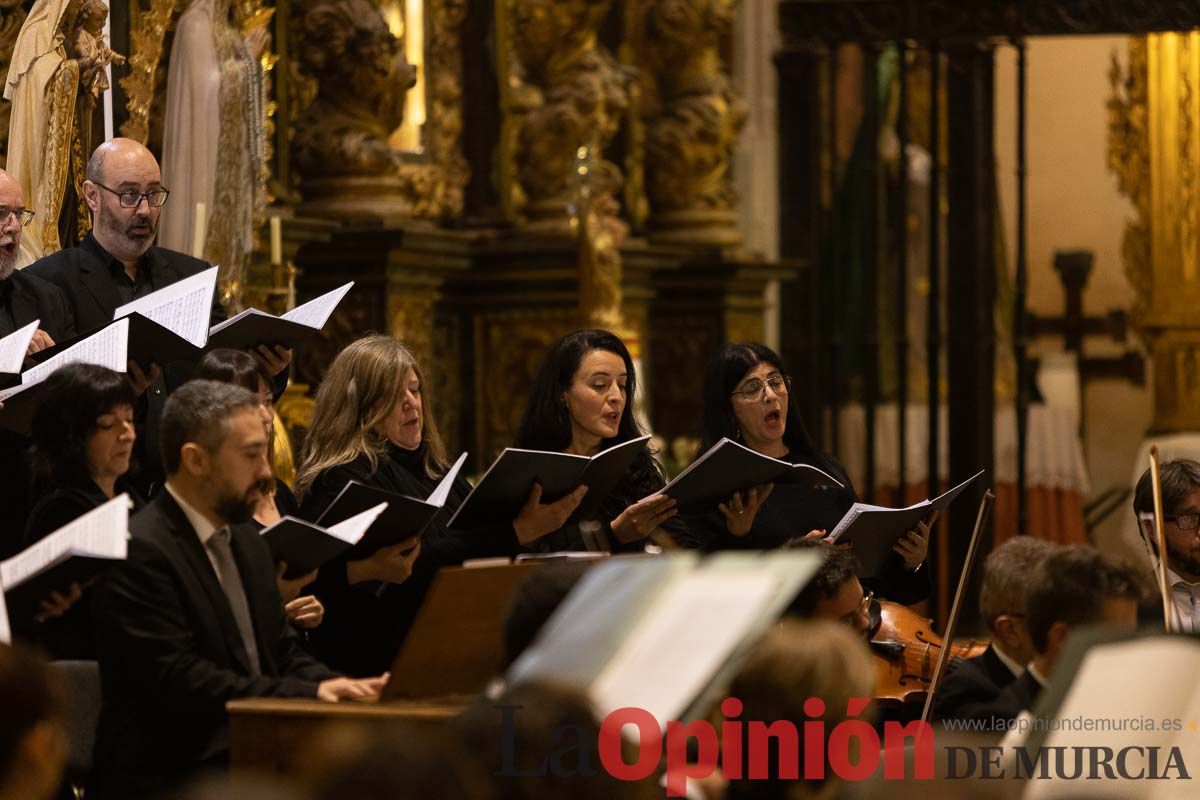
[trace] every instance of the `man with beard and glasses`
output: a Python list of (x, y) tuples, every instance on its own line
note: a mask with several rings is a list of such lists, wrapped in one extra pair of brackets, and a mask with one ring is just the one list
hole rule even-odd
[[(7, 172), (0, 170), (0, 337), (6, 336), (36, 321), (40, 323), (26, 350), (30, 355), (75, 335), (73, 316), (63, 293), (55, 286), (26, 272), (15, 269), (23, 227), (34, 215), (25, 208), (21, 187)], [(13, 554), (22, 548), (22, 534), (29, 506), (29, 474), (25, 456), (30, 442), (26, 437), (0, 428), (0, 460), (11, 473), (0, 484), (0, 508), (4, 509), (7, 524), (0, 535), (0, 560)]]
[(387, 676), (356, 680), (340, 677), (306, 653), (285, 618), (270, 551), (257, 532), (246, 524), (272, 477), (259, 397), (238, 386), (211, 381), (192, 381), (171, 394), (160, 425), (167, 484), (157, 498), (132, 517), (127, 560), (111, 568), (95, 590), (95, 611), (103, 700), (88, 798), (162, 797), (199, 772), (227, 766), (230, 745), (225, 702), (244, 697), (313, 697), (328, 701), (371, 697), (379, 693)]
[[(206, 261), (153, 245), (163, 207), (170, 193), (162, 184), (159, 164), (147, 148), (132, 139), (118, 138), (100, 145), (89, 159), (82, 193), (92, 213), (93, 228), (78, 245), (47, 256), (28, 267), (26, 271), (58, 286), (67, 297), (77, 331), (86, 332), (109, 323), (118, 307), (212, 267)], [(161, 480), (157, 462), (157, 425), (166, 393), (187, 380), (192, 365), (161, 365), (129, 362), (129, 377), (139, 395), (150, 389), (136, 416), (145, 429), (139, 431), (140, 468), (131, 478), (145, 496), (151, 496)], [(277, 394), (286, 386), (286, 369), (291, 359), (291, 350), (261, 346), (254, 351), (277, 380)], [(225, 320), (226, 312), (214, 296), (209, 325)]]
[[(1161, 464), (1160, 470), (1163, 510), (1163, 531), (1167, 546), (1167, 578), (1173, 601), (1173, 624), (1176, 629), (1188, 633), (1200, 633), (1200, 462), (1188, 459), (1178, 459)], [(1134, 494), (1133, 507), (1143, 539), (1157, 566), (1158, 549), (1154, 525), (1154, 510), (1151, 477), (1148, 469), (1138, 481)], [(1155, 610), (1161, 626), (1162, 610)]]

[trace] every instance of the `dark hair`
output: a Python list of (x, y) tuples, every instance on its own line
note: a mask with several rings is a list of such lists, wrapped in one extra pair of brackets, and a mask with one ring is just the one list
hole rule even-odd
[(1105, 600), (1116, 598), (1126, 598), (1138, 602), (1142, 599), (1143, 590), (1137, 573), (1127, 565), (1111, 561), (1090, 545), (1075, 545), (1058, 548), (1046, 556), (1034, 570), (1027, 597), (1027, 623), (1033, 646), (1038, 653), (1046, 652), (1050, 628), (1058, 621), (1073, 626), (1101, 621)]
[(19, 745), (36, 725), (53, 720), (64, 725), (67, 705), (66, 689), (60, 677), (54, 673), (44, 658), (22, 647), (0, 644), (0, 786), (4, 785), (12, 771), (27, 766), (13, 763), (19, 752)]
[[(1179, 511), (1189, 495), (1200, 487), (1200, 462), (1189, 459), (1177, 459), (1160, 464), (1160, 480), (1164, 515), (1174, 515)], [(1140, 477), (1135, 489), (1133, 501), (1133, 508), (1136, 515), (1154, 512), (1152, 482), (1149, 468)]]
[(45, 382), (42, 400), (32, 419), (32, 474), (34, 496), (42, 495), (59, 484), (80, 485), (92, 480), (87, 458), (88, 441), (96, 431), (98, 418), (123, 406), (134, 407), (136, 398), (125, 376), (108, 368), (91, 364), (73, 363), (56, 370)]
[[(623, 360), (627, 374), (626, 401), (615, 436), (602, 442), (602, 449), (642, 436), (644, 432), (634, 414), (637, 392), (636, 373), (631, 355), (619, 337), (606, 330), (586, 329), (567, 334), (554, 343), (538, 371), (524, 415), (518, 428), (514, 447), (559, 452), (570, 446), (572, 439), (572, 426), (570, 413), (561, 396), (568, 390), (584, 357), (592, 351), (601, 350), (613, 353)], [(611, 494), (612, 504), (623, 497), (620, 508), (611, 507), (609, 502), (601, 503), (601, 512), (610, 520), (624, 511), (624, 504), (630, 497), (640, 499), (662, 487), (662, 473), (650, 449), (646, 447), (639, 454), (621, 482)]]
[[(745, 342), (724, 345), (715, 355), (709, 365), (704, 388), (703, 426), (698, 454), (702, 454), (723, 438), (738, 441), (741, 435), (732, 404), (732, 393), (749, 372), (759, 364), (768, 363), (786, 377), (787, 370), (780, 356), (767, 346), (759, 343)], [(788, 400), (783, 441), (791, 453), (803, 455), (805, 461), (826, 471), (848, 486), (844, 472), (837, 463), (820, 452), (814, 444), (800, 415), (799, 403)]]
[(531, 644), (546, 622), (591, 566), (588, 561), (569, 561), (561, 563), (551, 563), (543, 565), (519, 583), (510, 601), (504, 627), (505, 666), (509, 666)]
[(210, 452), (217, 451), (228, 433), (231, 415), (242, 408), (258, 409), (259, 403), (258, 396), (239, 386), (208, 380), (192, 380), (171, 394), (165, 405), (160, 424), (160, 438), (165, 472), (169, 477), (180, 468), (182, 447), (189, 442), (197, 443)]
[(219, 348), (206, 353), (195, 368), (191, 376), (191, 380), (209, 380), (241, 386), (256, 394), (260, 393), (260, 381), (270, 391), (273, 385), (273, 378), (260, 360), (243, 351), (226, 348)]
[(784, 545), (784, 549), (810, 549), (815, 550), (824, 557), (824, 561), (814, 576), (792, 601), (787, 610), (787, 614), (792, 616), (809, 617), (814, 616), (818, 604), (823, 600), (829, 600), (835, 597), (843, 585), (858, 575), (858, 561), (851, 551), (843, 549), (822, 541), (794, 538)]
[[(489, 775), (495, 795), (510, 800), (558, 800), (567, 797), (577, 800), (663, 797), (652, 779), (622, 781), (604, 770), (550, 769), (546, 775), (531, 769), (544, 761), (549, 752), (563, 753), (563, 742), (570, 742), (574, 753), (565, 757), (565, 763), (598, 765), (600, 761), (598, 748), (600, 724), (590, 700), (577, 689), (539, 682), (526, 682), (510, 687), (496, 700), (481, 700), (469, 706), (451, 724), (451, 729), (461, 743), (462, 750)], [(623, 741), (619, 746), (627, 763), (633, 763), (637, 757)], [(502, 728), (510, 729), (512, 737), (498, 735)], [(511, 763), (517, 766), (516, 770), (505, 769)]]

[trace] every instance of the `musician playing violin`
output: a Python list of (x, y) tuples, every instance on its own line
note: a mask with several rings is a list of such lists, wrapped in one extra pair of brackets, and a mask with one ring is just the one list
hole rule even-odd
[[(1173, 629), (1188, 633), (1200, 632), (1200, 462), (1188, 459), (1179, 459), (1163, 463), (1160, 468), (1164, 519), (1163, 528), (1167, 553), (1166, 577), (1171, 596), (1172, 623)], [(1135, 490), (1133, 507), (1143, 539), (1156, 560), (1159, 553), (1153, 528), (1154, 511), (1150, 470), (1141, 475)]]
[[(831, 456), (816, 449), (800, 417), (797, 404), (789, 402), (793, 384), (780, 357), (771, 349), (759, 343), (730, 344), (721, 349), (710, 364), (705, 384), (703, 434), (699, 452), (704, 452), (723, 437), (739, 442), (759, 453), (793, 463), (805, 463), (821, 469), (844, 485), (813, 489), (782, 484), (761, 486), (734, 495), (711, 514), (687, 518), (689, 538), (681, 543), (707, 550), (746, 549), (776, 549), (803, 533), (820, 539), (837, 524), (858, 498), (845, 469)], [(924, 562), (928, 547), (929, 524), (923, 523), (899, 538), (894, 548), (895, 556), (879, 576), (864, 576), (866, 588), (903, 604), (914, 604), (928, 597), (932, 585)]]

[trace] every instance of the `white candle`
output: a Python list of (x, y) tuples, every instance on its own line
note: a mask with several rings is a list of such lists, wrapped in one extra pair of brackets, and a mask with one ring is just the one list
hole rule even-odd
[(195, 215), (192, 252), (193, 257), (198, 258), (204, 258), (204, 248), (206, 237), (206, 207), (205, 203), (200, 202), (195, 204)]
[(282, 242), (281, 219), (277, 214), (270, 217), (270, 232), (271, 264), (283, 264), (282, 251)]

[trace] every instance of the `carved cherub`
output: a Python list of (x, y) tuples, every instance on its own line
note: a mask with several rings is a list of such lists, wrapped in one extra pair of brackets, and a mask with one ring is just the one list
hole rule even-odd
[(103, 38), (103, 28), (109, 12), (108, 7), (100, 0), (81, 0), (75, 26), (69, 39), (72, 43), (75, 57), (79, 59), (81, 69), (80, 76), (81, 91), (98, 98), (109, 86), (104, 67), (110, 64), (124, 65), (126, 58), (108, 47)]

